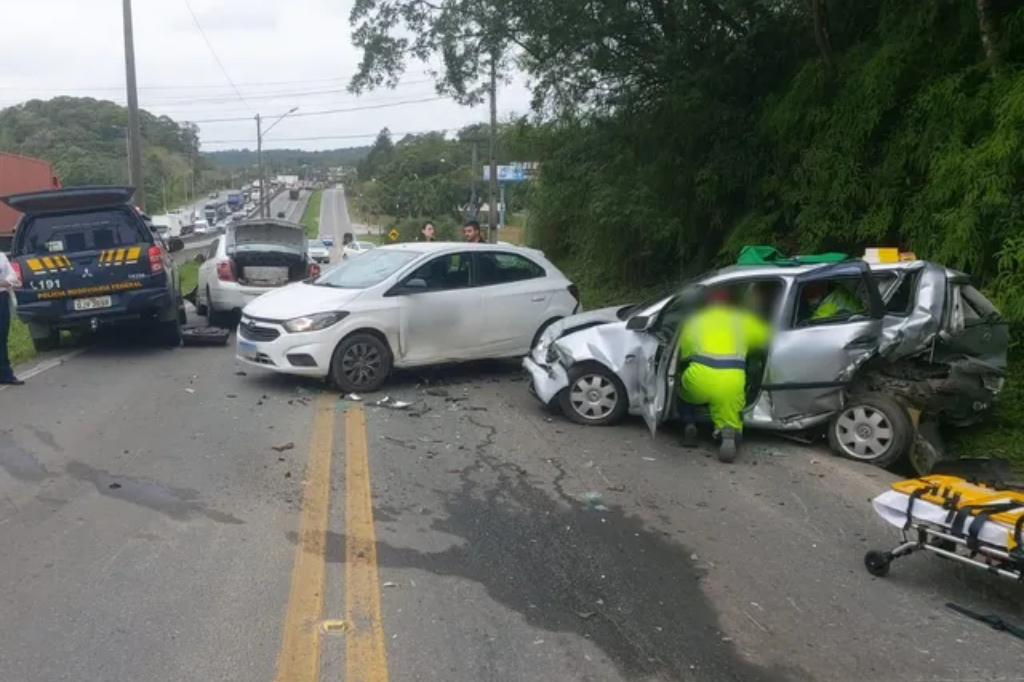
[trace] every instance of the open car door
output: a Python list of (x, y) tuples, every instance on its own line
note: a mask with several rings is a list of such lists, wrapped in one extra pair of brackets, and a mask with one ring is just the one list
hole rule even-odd
[[(788, 293), (780, 326), (771, 342), (762, 390), (770, 392), (773, 420), (783, 423), (834, 411), (842, 407), (843, 391), (860, 367), (877, 352), (882, 341), (882, 329), (885, 306), (877, 286), (872, 279), (869, 266), (862, 261), (847, 261), (818, 268), (796, 277)], [(846, 313), (819, 319), (802, 319), (801, 303), (805, 286), (815, 282), (827, 282), (845, 287), (861, 301), (863, 312), (854, 314)]]
[(678, 377), (678, 341), (683, 326), (682, 321), (692, 313), (701, 297), (703, 288), (698, 285), (686, 289), (667, 303), (644, 332), (650, 342), (642, 344), (642, 357), (637, 357), (641, 364), (640, 382), (641, 413), (652, 435), (656, 435), (658, 425), (667, 418), (673, 405)]

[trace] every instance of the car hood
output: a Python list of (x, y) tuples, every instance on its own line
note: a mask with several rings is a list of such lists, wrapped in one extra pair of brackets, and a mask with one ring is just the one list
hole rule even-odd
[(360, 289), (344, 289), (311, 285), (300, 281), (265, 293), (249, 303), (242, 311), (245, 316), (269, 320), (284, 320), (307, 315), (340, 310), (364, 292)]
[(618, 315), (621, 310), (631, 307), (630, 305), (617, 305), (569, 316), (557, 321), (548, 327), (542, 337), (551, 340), (556, 339), (584, 328), (596, 325), (621, 321)]

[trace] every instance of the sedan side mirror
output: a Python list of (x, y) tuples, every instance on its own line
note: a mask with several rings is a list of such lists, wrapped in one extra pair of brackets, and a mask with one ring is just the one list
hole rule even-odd
[(202, 253), (198, 253), (193, 257), (193, 261), (198, 264), (203, 264), (206, 260), (206, 256)]
[(168, 252), (173, 253), (180, 251), (184, 249), (184, 243), (179, 237), (173, 237), (168, 240)]
[(648, 327), (650, 323), (650, 318), (646, 316), (634, 316), (629, 319), (626, 326), (626, 329), (632, 331), (645, 331)]
[(427, 284), (425, 280), (421, 278), (413, 278), (403, 283), (396, 285), (386, 292), (384, 296), (388, 297), (419, 293), (427, 290)]

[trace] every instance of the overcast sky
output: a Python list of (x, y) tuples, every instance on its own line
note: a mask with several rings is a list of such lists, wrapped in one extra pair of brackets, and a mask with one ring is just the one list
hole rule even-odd
[[(396, 133), (451, 129), (488, 119), (488, 107), (467, 108), (437, 97), (425, 66), (413, 61), (396, 90), (378, 90), (356, 98), (345, 90), (360, 56), (350, 43), (348, 17), (353, 0), (165, 0), (133, 0), (135, 43), (140, 105), (150, 112), (199, 123), (204, 151), (255, 146), (254, 112), (271, 119), (297, 106), (299, 111), (279, 123), (264, 139), (265, 148), (327, 149), (368, 144), (385, 125)], [(125, 103), (121, 0), (11, 0), (4, 4), (0, 33), (0, 108), (31, 99), (60, 95), (89, 96)], [(499, 89), (499, 116), (528, 110), (529, 94), (522, 81)], [(190, 4), (198, 19), (202, 34), (188, 9)], [(350, 110), (320, 115), (316, 112)]]

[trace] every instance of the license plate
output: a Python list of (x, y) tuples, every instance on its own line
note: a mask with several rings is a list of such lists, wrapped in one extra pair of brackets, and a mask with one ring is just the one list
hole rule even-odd
[(257, 348), (255, 344), (249, 342), (238, 340), (238, 353), (243, 357), (250, 359), (254, 359), (257, 353)]
[(77, 299), (73, 300), (73, 307), (75, 311), (85, 311), (112, 307), (113, 303), (111, 296), (102, 296), (89, 298)]

